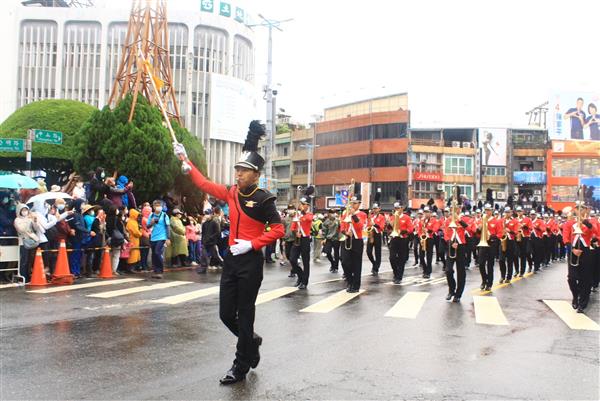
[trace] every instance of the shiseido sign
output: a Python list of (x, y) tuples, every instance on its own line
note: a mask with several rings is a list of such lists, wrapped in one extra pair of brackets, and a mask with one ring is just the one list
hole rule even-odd
[(432, 181), (441, 182), (442, 180), (442, 175), (441, 173), (431, 172), (418, 172), (418, 171), (413, 173), (413, 176), (414, 180), (421, 181)]

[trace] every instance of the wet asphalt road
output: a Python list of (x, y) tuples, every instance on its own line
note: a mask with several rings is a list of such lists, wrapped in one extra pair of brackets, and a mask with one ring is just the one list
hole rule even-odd
[[(1, 289), (1, 366), (0, 399), (445, 399), (599, 399), (599, 331), (572, 330), (542, 300), (570, 300), (565, 264), (556, 264), (545, 271), (493, 292), (509, 325), (477, 324), (472, 296), (481, 281), (477, 270), (468, 272), (466, 289), (461, 304), (445, 303), (447, 288), (444, 281), (421, 285), (410, 283), (410, 277), (419, 275), (418, 269), (407, 269), (404, 286), (390, 286), (391, 272), (362, 278), (365, 293), (328, 313), (303, 313), (298, 311), (342, 290), (342, 281), (317, 282), (342, 277), (329, 274), (327, 263), (314, 264), (308, 291), (298, 291), (257, 306), (255, 330), (264, 337), (261, 363), (243, 382), (226, 388), (217, 381), (230, 366), (235, 350), (235, 339), (218, 319), (218, 294), (211, 295), (175, 305), (157, 304), (150, 301), (218, 285), (219, 273), (199, 275), (192, 271), (171, 272), (162, 282), (191, 281), (185, 285), (107, 298), (91, 298), (94, 293), (152, 285), (159, 281), (150, 280), (46, 294), (33, 294), (18, 288)], [(383, 316), (407, 292), (430, 293), (415, 319)], [(287, 277), (288, 268), (267, 264), (261, 292), (292, 285), (294, 280)], [(585, 315), (600, 323), (598, 294), (594, 294)], [(441, 265), (435, 265), (433, 277), (442, 277)], [(387, 253), (384, 249), (383, 271), (388, 271)], [(363, 274), (371, 271), (369, 261), (363, 262)]]

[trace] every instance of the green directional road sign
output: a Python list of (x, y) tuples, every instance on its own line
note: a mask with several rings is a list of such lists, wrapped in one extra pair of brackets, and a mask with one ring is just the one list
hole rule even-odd
[(34, 141), (40, 143), (55, 144), (62, 145), (62, 132), (59, 132), (46, 130), (34, 129)]
[(0, 151), (9, 152), (25, 152), (25, 140), (21, 139), (5, 138), (0, 138)]

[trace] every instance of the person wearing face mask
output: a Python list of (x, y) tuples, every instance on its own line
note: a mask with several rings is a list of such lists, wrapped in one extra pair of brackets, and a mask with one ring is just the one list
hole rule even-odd
[(83, 254), (82, 250), (84, 242), (89, 235), (89, 230), (87, 230), (82, 212), (82, 207), (84, 202), (82, 199), (78, 199), (73, 202), (72, 207), (73, 214), (70, 217), (68, 222), (71, 229), (70, 245), (73, 250), (69, 255), (69, 263), (71, 271), (75, 278), (79, 278), (81, 274), (81, 261)]
[(82, 199), (85, 201), (87, 201), (85, 193), (85, 190), (83, 181), (79, 180), (75, 185), (72, 192), (73, 199)]
[(89, 234), (84, 239), (83, 243), (85, 250), (85, 263), (83, 267), (83, 274), (87, 277), (91, 277), (94, 273), (93, 269), (96, 252), (95, 248), (98, 247), (99, 235), (99, 228), (96, 224), (96, 230), (94, 230), (94, 222), (96, 219), (96, 211), (100, 208), (87, 204), (82, 207), (82, 213), (85, 225), (85, 227)]
[(9, 192), (0, 192), (0, 236), (15, 236), (16, 232), (13, 223), (16, 216), (15, 214), (14, 201), (10, 196)]
[(31, 270), (33, 263), (37, 246), (39, 245), (39, 236), (36, 234), (40, 229), (37, 222), (32, 217), (28, 206), (24, 204), (19, 204), (16, 209), (17, 215), (14, 222), (14, 226), (18, 234), (20, 246), (20, 258), (19, 271), (22, 276), (25, 277), (25, 282), (30, 281)]
[[(38, 224), (38, 230), (36, 233), (40, 240), (39, 247), (45, 251), (58, 248), (54, 242), (55, 226), (58, 220), (53, 216), (49, 216), (49, 214), (51, 207), (49, 203), (45, 202), (39, 202), (32, 205), (31, 212), (32, 216)], [(47, 274), (51, 272), (50, 268), (52, 256), (52, 252), (44, 252), (43, 255), (44, 266)]]
[(97, 167), (94, 174), (90, 180), (90, 199), (87, 200), (91, 203), (95, 205), (100, 203), (105, 197), (108, 193), (108, 187), (104, 181), (106, 177), (106, 173), (102, 167)]
[(152, 230), (150, 237), (150, 245), (152, 253), (152, 258), (153, 278), (162, 278), (164, 269), (164, 247), (170, 245), (170, 220), (166, 213), (163, 210), (162, 202), (156, 199), (153, 203), (153, 212), (148, 217), (146, 221), (147, 228)]

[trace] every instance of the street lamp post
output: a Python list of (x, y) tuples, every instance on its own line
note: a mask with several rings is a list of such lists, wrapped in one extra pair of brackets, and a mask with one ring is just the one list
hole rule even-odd
[(265, 176), (268, 185), (272, 181), (273, 169), (272, 156), (274, 145), (274, 137), (275, 133), (273, 129), (274, 124), (273, 101), (274, 92), (272, 88), (272, 29), (275, 28), (281, 31), (280, 25), (285, 22), (291, 21), (293, 19), (279, 20), (271, 20), (266, 18), (261, 14), (257, 14), (263, 21), (263, 23), (247, 25), (249, 27), (261, 26), (268, 27), (268, 52), (267, 75), (267, 82), (265, 87), (266, 113), (265, 130), (268, 144), (265, 150), (266, 168)]

